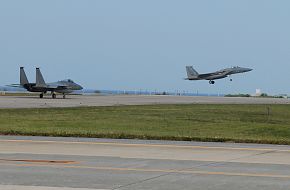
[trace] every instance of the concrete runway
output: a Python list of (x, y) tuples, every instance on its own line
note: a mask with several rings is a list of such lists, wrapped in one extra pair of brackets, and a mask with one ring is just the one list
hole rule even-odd
[(290, 189), (290, 146), (260, 145), (250, 144), (211, 143), (189, 142), (155, 141), (128, 140), (89, 139), (83, 138), (21, 137), (0, 136), (0, 190), (25, 190), (29, 189), (48, 190), (74, 190), (99, 189), (112, 190), (116, 189), (125, 190), (150, 190), (192, 189), (203, 190), (278, 190)]
[(286, 99), (262, 98), (238, 98), (216, 97), (197, 97), (175, 96), (150, 96), (134, 95), (100, 96), (86, 96), (70, 96), (66, 99), (52, 99), (49, 97), (42, 99), (36, 96), (0, 96), (0, 108), (40, 108), (63, 107), (68, 107), (91, 106), (103, 106), (126, 105), (137, 105), (160, 104), (290, 104), (290, 100)]

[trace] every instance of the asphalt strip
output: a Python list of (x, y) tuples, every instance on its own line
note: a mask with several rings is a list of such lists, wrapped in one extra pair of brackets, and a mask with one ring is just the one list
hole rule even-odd
[(37, 186), (28, 186), (12, 185), (0, 185), (0, 189), (3, 190), (108, 190), (106, 189), (96, 189), (80, 188), (76, 188), (60, 187), (53, 187)]

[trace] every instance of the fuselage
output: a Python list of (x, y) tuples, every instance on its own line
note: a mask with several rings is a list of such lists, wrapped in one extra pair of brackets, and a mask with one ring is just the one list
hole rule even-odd
[(191, 76), (186, 79), (191, 80), (213, 80), (225, 78), (229, 76), (235, 74), (248, 72), (253, 70), (249, 68), (235, 67), (231, 67), (233, 68), (228, 68), (224, 69), (211, 73), (199, 74), (195, 76)]
[(34, 92), (45, 92), (43, 93), (50, 92), (55, 92), (64, 94), (68, 94), (74, 92), (72, 91), (81, 90), (84, 88), (82, 86), (76, 83), (69, 79), (68, 80), (64, 80), (56, 82), (50, 83), (48, 83), (44, 86), (37, 86), (36, 83), (28, 83), (23, 85), (23, 86), (27, 91)]

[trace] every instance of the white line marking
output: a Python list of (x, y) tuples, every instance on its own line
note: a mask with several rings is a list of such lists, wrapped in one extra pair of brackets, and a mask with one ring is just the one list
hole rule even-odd
[(13, 185), (0, 185), (0, 189), (3, 190), (109, 190), (107, 189), (95, 189), (81, 188), (77, 188), (61, 187), (53, 187), (37, 186), (29, 186)]

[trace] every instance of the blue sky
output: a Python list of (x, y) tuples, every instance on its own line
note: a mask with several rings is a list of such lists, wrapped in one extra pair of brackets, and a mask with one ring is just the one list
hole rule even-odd
[[(290, 10), (290, 1), (284, 0), (275, 1), (263, 0), (198, 0), (101, 0), (25, 0), (0, 1), (0, 85), (18, 82), (18, 75), (19, 66), (24, 66), (31, 81), (35, 80), (35, 66), (41, 67), (45, 79), (49, 82), (70, 77), (87, 88), (104, 89), (119, 89), (132, 90), (136, 89), (161, 90), (175, 90), (196, 91), (208, 93), (254, 93), (256, 88), (260, 88), (265, 92), (274, 94), (281, 93), (290, 93)], [(214, 71), (225, 67), (236, 66), (241, 66), (253, 68), (253, 72), (233, 76), (233, 83), (226, 79), (218, 80), (215, 86), (210, 86), (207, 81), (184, 81), (186, 65), (193, 65), (199, 73)]]

